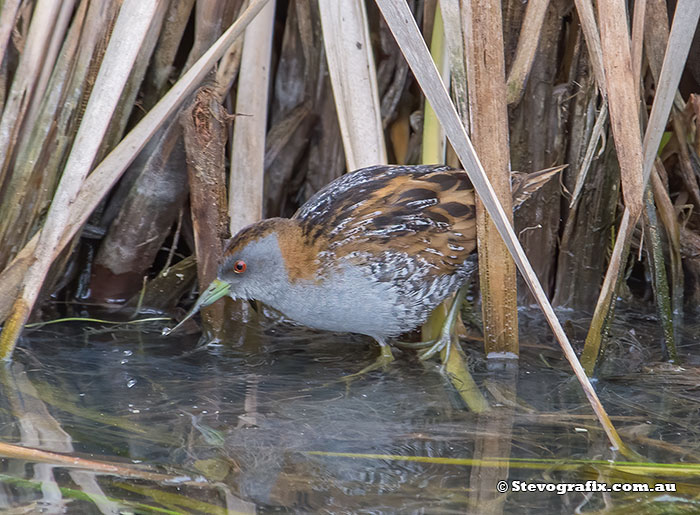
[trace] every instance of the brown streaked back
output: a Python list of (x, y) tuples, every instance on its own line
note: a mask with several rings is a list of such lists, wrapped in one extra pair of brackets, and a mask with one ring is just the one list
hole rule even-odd
[(463, 264), (475, 248), (475, 217), (474, 192), (466, 172), (442, 166), (378, 166), (351, 173), (333, 182), (310, 199), (293, 217), (301, 221), (302, 232), (310, 245), (325, 247), (338, 257), (354, 252), (367, 251), (377, 253), (387, 250), (402, 252), (421, 258), (445, 273), (451, 273)]

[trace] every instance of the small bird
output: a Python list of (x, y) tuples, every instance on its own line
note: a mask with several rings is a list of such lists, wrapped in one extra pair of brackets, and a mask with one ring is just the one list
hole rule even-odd
[[(466, 171), (442, 166), (382, 166), (366, 168), (341, 176), (316, 193), (290, 218), (270, 218), (245, 227), (227, 243), (218, 276), (202, 294), (185, 319), (224, 296), (261, 301), (299, 323), (319, 330), (360, 333), (374, 338), (381, 347), (381, 354), (376, 363), (359, 373), (382, 366), (394, 359), (387, 340), (418, 327), (441, 302), (459, 289), (475, 265), (469, 258), (476, 246), (475, 193)], [(514, 182), (513, 197), (518, 204), (562, 168), (527, 175)], [(428, 353), (433, 354), (446, 344), (442, 341)]]

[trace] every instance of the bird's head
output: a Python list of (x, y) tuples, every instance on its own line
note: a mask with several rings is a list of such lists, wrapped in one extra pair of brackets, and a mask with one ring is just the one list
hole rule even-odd
[(201, 294), (190, 311), (182, 321), (169, 332), (174, 331), (201, 309), (210, 305), (227, 295), (235, 299), (257, 299), (274, 306), (274, 300), (290, 283), (290, 276), (293, 280), (301, 256), (305, 255), (298, 223), (294, 220), (279, 218), (271, 218), (249, 225), (229, 240), (225, 247), (224, 254), (217, 276)]

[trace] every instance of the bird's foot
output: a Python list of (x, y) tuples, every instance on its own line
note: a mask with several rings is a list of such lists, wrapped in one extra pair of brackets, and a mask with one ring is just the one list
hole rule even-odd
[(381, 345), (381, 353), (373, 363), (362, 369), (358, 372), (348, 375), (342, 377), (342, 380), (349, 382), (360, 377), (369, 372), (380, 369), (385, 369), (394, 359), (391, 349), (388, 345)]
[(463, 285), (458, 291), (451, 305), (441, 329), (439, 337), (435, 339), (415, 345), (416, 348), (421, 348), (423, 343), (430, 347), (418, 353), (419, 359), (424, 361), (445, 350), (445, 354), (441, 356), (443, 367), (448, 361), (452, 347), (453, 329), (458, 316), (459, 309), (466, 295), (468, 286)]
[(420, 361), (424, 361), (429, 359), (447, 347), (448, 349), (446, 356), (448, 358), (451, 348), (451, 336), (448, 334), (442, 334), (440, 337), (428, 340), (416, 342), (408, 342), (400, 341), (394, 342), (396, 346), (412, 349), (425, 349), (417, 353), (417, 354)]
[(443, 349), (447, 349), (443, 362), (446, 362), (451, 350), (452, 340), (451, 334), (443, 332), (443, 334), (437, 339), (426, 342), (420, 342), (422, 343), (426, 343), (426, 346), (430, 345), (430, 347), (425, 350), (418, 353), (418, 357), (422, 362), (441, 352)]

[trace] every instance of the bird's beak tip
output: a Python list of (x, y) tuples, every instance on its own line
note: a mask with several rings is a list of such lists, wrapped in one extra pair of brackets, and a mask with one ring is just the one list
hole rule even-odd
[(230, 284), (217, 278), (202, 292), (193, 306), (183, 319), (174, 327), (172, 329), (166, 328), (164, 329), (162, 334), (165, 336), (171, 334), (178, 329), (188, 320), (198, 312), (202, 308), (208, 306), (230, 293)]

